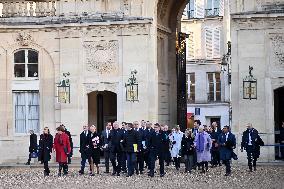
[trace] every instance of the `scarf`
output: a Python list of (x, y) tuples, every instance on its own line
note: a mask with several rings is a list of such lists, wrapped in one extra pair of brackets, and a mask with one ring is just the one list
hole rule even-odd
[(204, 150), (204, 141), (205, 143), (204, 138), (204, 134), (202, 133), (198, 133), (197, 136), (197, 147), (196, 145), (197, 149), (197, 152), (203, 152)]

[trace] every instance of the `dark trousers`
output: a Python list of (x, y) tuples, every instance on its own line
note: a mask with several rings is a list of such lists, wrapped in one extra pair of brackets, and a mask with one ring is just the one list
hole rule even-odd
[(167, 165), (169, 165), (171, 161), (171, 155), (169, 149), (165, 151), (165, 161)]
[(122, 159), (122, 152), (120, 151), (114, 151), (110, 153), (110, 158), (113, 168), (113, 172), (118, 173), (122, 172), (121, 171), (122, 163), (123, 160)]
[(231, 169), (230, 160), (223, 160), (223, 162), (226, 167), (226, 173), (230, 174), (231, 173)]
[(193, 155), (184, 155), (185, 165), (185, 171), (188, 172), (186, 171), (191, 172), (193, 165)]
[(144, 151), (144, 158), (143, 158), (148, 169), (150, 169), (149, 166), (150, 168), (149, 164), (150, 165), (149, 150), (145, 150), (147, 151)]
[(137, 153), (137, 163), (135, 168), (137, 172), (138, 171), (142, 172), (144, 169), (144, 156), (143, 158), (144, 153), (145, 152), (141, 151)]
[(132, 152), (128, 152), (126, 153), (127, 159), (127, 163), (128, 175), (130, 175), (130, 176), (134, 174), (134, 170), (136, 163), (136, 153)]
[(211, 153), (212, 155), (212, 160), (211, 164), (214, 166), (218, 166), (216, 165), (220, 164), (220, 154), (218, 149), (214, 149), (214, 151), (213, 149)]
[(194, 150), (193, 159), (193, 167), (195, 170), (198, 165), (197, 160), (197, 155), (196, 150)]
[(82, 156), (81, 161), (81, 171), (84, 172), (86, 162), (88, 159), (88, 161), (90, 165), (90, 159), (86, 157), (88, 156)]
[(110, 151), (108, 148), (104, 150), (104, 156), (105, 162), (106, 172), (109, 172), (109, 167), (110, 155)]
[(45, 161), (43, 162), (44, 166), (44, 172), (48, 174), (50, 173), (49, 166), (48, 165), (48, 161)]
[(254, 153), (255, 153), (253, 149), (253, 146), (252, 145), (248, 145), (246, 149), (248, 162), (249, 169), (252, 169), (252, 165), (254, 167), (256, 167), (256, 164), (257, 158), (256, 158)]
[(153, 150), (154, 151), (150, 151), (150, 174), (153, 175), (154, 175), (155, 165), (155, 163), (158, 157), (160, 168), (160, 174), (164, 174), (164, 157), (163, 153), (159, 153)]
[(127, 166), (126, 165), (127, 159), (126, 154), (127, 153), (123, 152), (122, 152), (121, 156), (122, 154), (121, 161), (121, 168), (123, 172), (126, 172), (127, 170)]
[(67, 162), (65, 163), (59, 163), (59, 174), (60, 176), (63, 168), (63, 174), (68, 174), (68, 167)]
[(180, 167), (180, 157), (174, 157), (174, 161), (176, 169), (179, 169)]

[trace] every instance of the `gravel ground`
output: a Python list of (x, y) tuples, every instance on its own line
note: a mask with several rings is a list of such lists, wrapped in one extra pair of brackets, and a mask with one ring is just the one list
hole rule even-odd
[[(172, 167), (166, 167), (166, 177), (160, 178), (158, 173), (154, 178), (149, 178), (146, 174), (142, 175), (136, 175), (128, 178), (123, 175), (119, 177), (102, 173), (93, 177), (86, 175), (81, 176), (77, 174), (78, 169), (71, 168), (68, 176), (60, 177), (57, 176), (57, 169), (53, 168), (51, 170), (51, 175), (48, 177), (43, 177), (43, 170), (38, 168), (30, 168), (0, 169), (0, 188), (6, 189), (11, 188), (15, 189), (19, 188), (40, 189), (51, 188), (49, 189), (60, 188), (70, 188), (74, 189), (93, 188), (125, 189), (134, 188), (164, 188), (173, 188), (177, 189), (182, 188), (195, 188), (204, 189), (219, 188), (228, 189), (235, 188), (258, 189), (262, 188), (269, 189), (271, 188), (280, 189), (284, 188), (284, 166), (259, 166), (257, 171), (252, 173), (248, 172), (246, 166), (233, 165), (231, 177), (224, 177), (224, 166), (211, 169), (206, 174), (202, 174), (197, 171), (195, 171), (191, 174), (182, 173), (183, 169), (177, 171)], [(104, 170), (101, 166), (101, 172)]]

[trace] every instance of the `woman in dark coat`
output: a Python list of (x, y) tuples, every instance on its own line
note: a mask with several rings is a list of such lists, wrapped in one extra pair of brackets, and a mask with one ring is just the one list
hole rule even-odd
[(26, 165), (30, 165), (31, 160), (32, 156), (32, 153), (37, 153), (37, 136), (34, 132), (33, 130), (28, 131), (30, 132), (30, 143), (29, 150), (29, 154), (28, 163), (27, 161)]
[(44, 166), (44, 176), (48, 176), (50, 172), (48, 165), (49, 160), (50, 162), (51, 156), (53, 144), (53, 136), (51, 135), (48, 127), (45, 127), (43, 132), (44, 133), (40, 135), (39, 146), (39, 153), (38, 160), (45, 165)]
[(59, 171), (58, 176), (61, 176), (62, 167), (63, 169), (63, 174), (66, 175), (68, 174), (68, 168), (67, 161), (68, 155), (71, 151), (71, 148), (69, 138), (67, 134), (65, 133), (64, 132), (64, 128), (61, 126), (60, 125), (57, 129), (57, 133), (54, 140), (54, 144), (53, 147), (56, 153), (56, 162), (60, 163), (59, 164)]
[(89, 151), (90, 156), (91, 172), (90, 176), (94, 176), (94, 164), (96, 165), (97, 173), (98, 175), (99, 173), (100, 155), (100, 146), (101, 148), (100, 138), (98, 134), (97, 133), (96, 128), (93, 124), (90, 128), (90, 136), (89, 147), (90, 153)]
[(187, 129), (182, 139), (181, 146), (182, 154), (184, 158), (185, 162), (185, 173), (191, 173), (192, 167), (193, 167), (193, 163), (194, 149), (195, 151), (194, 144), (194, 139), (192, 133), (193, 132), (189, 129)]

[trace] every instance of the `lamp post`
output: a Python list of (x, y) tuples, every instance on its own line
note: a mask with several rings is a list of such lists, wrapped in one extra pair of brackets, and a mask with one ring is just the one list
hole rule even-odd
[(70, 103), (70, 80), (66, 77), (70, 76), (70, 74), (68, 71), (67, 73), (63, 73), (63, 78), (57, 86), (57, 98), (59, 103)]
[(257, 79), (254, 78), (252, 74), (253, 67), (251, 66), (249, 66), (249, 75), (244, 78), (243, 81), (243, 99), (247, 99), (251, 100), (253, 99), (257, 99)]
[(137, 72), (137, 70), (133, 70), (132, 72), (131, 70), (131, 75), (129, 79), (127, 80), (129, 81), (125, 84), (126, 90), (126, 101), (135, 102), (135, 101), (139, 101), (138, 98), (138, 84), (136, 76)]

